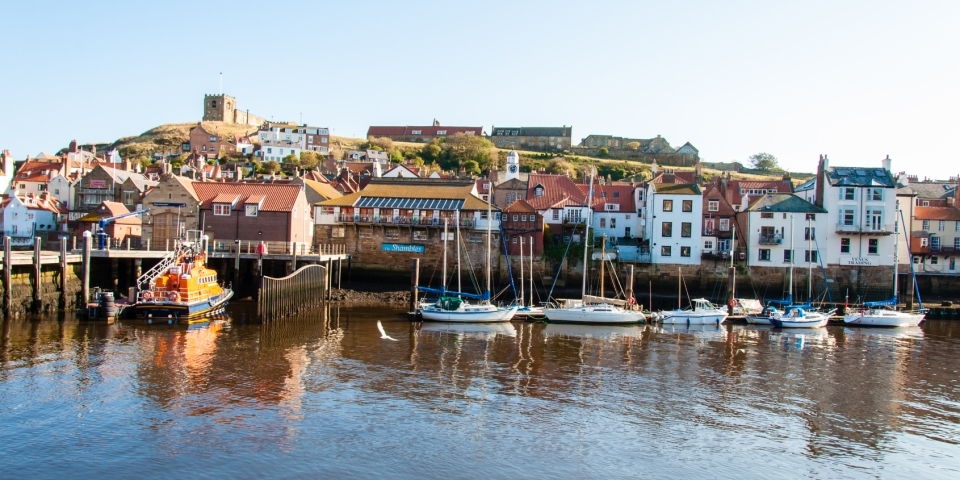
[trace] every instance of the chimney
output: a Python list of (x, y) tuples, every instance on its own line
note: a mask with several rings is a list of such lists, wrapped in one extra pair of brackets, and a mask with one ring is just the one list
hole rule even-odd
[(826, 155), (820, 155), (817, 172), (815, 188), (815, 199), (814, 203), (819, 207), (823, 208), (824, 202), (824, 192), (826, 180), (826, 172), (829, 167), (829, 161)]
[(671, 184), (675, 183), (675, 174), (673, 170), (665, 170), (662, 176), (662, 183)]
[(652, 177), (656, 177), (656, 176), (658, 172), (658, 165), (655, 158), (651, 164), (651, 169)]
[(702, 175), (702, 163), (698, 161), (697, 162), (694, 167), (694, 183), (698, 184), (702, 184), (703, 180)]
[(888, 154), (885, 159), (882, 160), (882, 168), (888, 172), (888, 173), (891, 172), (892, 164), (892, 158), (891, 160)]

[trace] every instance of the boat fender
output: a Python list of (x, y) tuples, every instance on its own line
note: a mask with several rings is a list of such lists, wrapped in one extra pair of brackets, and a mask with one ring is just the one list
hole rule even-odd
[(636, 299), (633, 297), (631, 297), (627, 299), (627, 305), (631, 306), (631, 307), (635, 305), (636, 303)]
[(179, 296), (178, 292), (174, 291), (170, 291), (167, 296), (169, 300), (175, 302), (179, 300)]

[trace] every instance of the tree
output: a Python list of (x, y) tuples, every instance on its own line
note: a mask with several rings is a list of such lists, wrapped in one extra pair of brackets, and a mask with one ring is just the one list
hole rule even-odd
[(488, 169), (491, 163), (491, 156), (493, 145), (489, 140), (477, 135), (469, 135), (462, 133), (456, 133), (446, 139), (443, 143), (443, 149), (450, 163), (444, 167), (449, 168), (464, 166), (464, 162), (471, 160), (477, 162), (480, 169)]
[(279, 163), (273, 160), (271, 160), (262, 164), (263, 172), (272, 175), (280, 171), (281, 167)]
[(576, 179), (576, 168), (568, 161), (562, 158), (555, 158), (548, 163), (545, 169), (546, 173), (555, 174), (566, 175)]
[(766, 171), (779, 170), (778, 159), (773, 154), (762, 152), (750, 156), (749, 159), (754, 167), (759, 170)]
[(379, 147), (379, 150), (387, 151), (393, 148), (393, 143), (392, 139), (385, 137), (381, 137), (377, 138), (372, 138), (367, 142), (370, 146), (375, 147)]
[(468, 160), (463, 163), (463, 168), (467, 174), (475, 175), (479, 175), (481, 171), (479, 165), (476, 161), (472, 160)]
[(317, 167), (321, 162), (321, 158), (316, 152), (312, 151), (302, 151), (300, 155), (300, 166), (304, 169), (311, 170)]
[(282, 159), (284, 165), (289, 166), (287, 167), (295, 168), (300, 166), (300, 159), (296, 155), (291, 153)]
[(439, 140), (432, 140), (432, 141), (423, 146), (420, 151), (420, 155), (426, 163), (436, 163), (440, 160), (443, 150), (440, 144)]
[(605, 147), (601, 147), (598, 151), (598, 156), (602, 158), (609, 156), (609, 149)]
[(635, 150), (633, 151), (639, 150), (640, 144), (640, 142), (635, 141), (626, 144), (627, 149)]
[(392, 163), (402, 163), (404, 159), (404, 155), (401, 151), (396, 149), (391, 149), (388, 153), (389, 158)]

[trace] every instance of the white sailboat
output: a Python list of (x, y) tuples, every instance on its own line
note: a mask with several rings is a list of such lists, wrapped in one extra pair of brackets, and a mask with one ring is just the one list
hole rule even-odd
[[(823, 312), (808, 310), (802, 305), (787, 306), (783, 314), (774, 311), (768, 319), (770, 324), (780, 328), (820, 328), (826, 326), (836, 309)], [(812, 266), (813, 262), (812, 256), (808, 261), (808, 270), (807, 275), (808, 281), (807, 306), (812, 305)], [(813, 232), (809, 218), (807, 234), (808, 252), (812, 252), (812, 244)], [(792, 267), (794, 259), (792, 252), (790, 269), (791, 285), (791, 294), (787, 297), (792, 297)], [(792, 221), (791, 216), (791, 249), (793, 252)]]
[(592, 203), (594, 172), (592, 168), (587, 200), (587, 217), (585, 225), (583, 241), (584, 247), (583, 265), (584, 270), (581, 296), (581, 300), (567, 300), (563, 308), (544, 308), (544, 313), (549, 322), (562, 323), (599, 324), (620, 324), (639, 323), (645, 320), (643, 313), (628, 307), (632, 306), (628, 300), (609, 299), (603, 297), (603, 275), (604, 255), (601, 255), (601, 289), (600, 296), (586, 295), (588, 264), (589, 232), (592, 213)]
[[(439, 295), (439, 299), (436, 303), (429, 305), (420, 305), (420, 314), (423, 320), (428, 321), (481, 323), (494, 322), (507, 322), (511, 320), (516, 312), (517, 307), (499, 307), (490, 303), (491, 287), (491, 226), (493, 219), (489, 202), (488, 204), (487, 227), (487, 246), (485, 270), (486, 274), (486, 292), (479, 294), (449, 291), (446, 288), (446, 265), (447, 225), (445, 220), (444, 235), (444, 261), (443, 286), (440, 290), (423, 287), (417, 287), (422, 291)], [(479, 300), (478, 304), (474, 305), (467, 302), (464, 298)]]
[(518, 309), (515, 317), (524, 319), (532, 317), (541, 318), (544, 314), (544, 308), (533, 306), (534, 298), (533, 270), (534, 240), (533, 236), (529, 236), (530, 250), (529, 263), (529, 275), (530, 301), (526, 304), (524, 286), (524, 275), (523, 252), (524, 240), (521, 236), (519, 241), (520, 249), (520, 298), (518, 304)]
[(680, 269), (678, 279), (678, 309), (660, 313), (660, 321), (664, 324), (680, 324), (695, 325), (714, 324), (718, 325), (725, 320), (728, 315), (727, 309), (713, 304), (705, 298), (692, 299), (692, 308), (686, 309), (681, 309), (682, 295), (682, 271)]
[[(925, 311), (907, 312), (896, 310), (898, 302), (898, 277), (899, 219), (895, 217), (894, 233), (895, 237), (893, 276), (893, 296), (891, 300), (864, 303), (865, 309), (853, 313), (848, 312), (844, 317), (845, 325), (888, 327), (916, 327), (925, 319)], [(900, 212), (899, 199), (896, 204), (898, 215)]]

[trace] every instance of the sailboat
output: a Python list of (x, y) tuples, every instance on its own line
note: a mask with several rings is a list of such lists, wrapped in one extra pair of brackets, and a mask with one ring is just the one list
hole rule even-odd
[(604, 324), (616, 324), (639, 323), (645, 320), (643, 313), (637, 310), (623, 308), (627, 306), (632, 306), (633, 299), (625, 300), (603, 298), (603, 280), (604, 254), (601, 255), (601, 266), (600, 270), (601, 286), (600, 296), (586, 295), (588, 264), (589, 232), (592, 213), (592, 203), (594, 172), (592, 168), (587, 200), (587, 215), (583, 239), (584, 248), (583, 265), (583, 277), (581, 299), (568, 301), (565, 307), (544, 309), (544, 313), (550, 322), (561, 323)]
[(530, 251), (529, 275), (530, 298), (529, 304), (525, 304), (524, 277), (523, 250), (524, 242), (522, 236), (519, 241), (520, 249), (520, 296), (518, 304), (518, 309), (515, 315), (516, 318), (542, 317), (544, 314), (544, 308), (533, 306), (534, 298), (533, 270), (534, 240), (532, 236), (529, 237)]
[[(864, 303), (865, 309), (857, 312), (847, 313), (844, 317), (845, 325), (888, 327), (916, 327), (924, 320), (925, 314), (923, 310), (912, 312), (907, 312), (896, 310), (898, 297), (898, 276), (899, 220), (895, 218), (894, 232), (895, 236), (894, 249), (893, 282), (893, 297), (889, 300)], [(899, 199), (896, 204), (898, 214), (902, 220)], [(906, 228), (904, 234), (906, 235)]]
[[(439, 295), (438, 301), (430, 305), (421, 305), (419, 311), (423, 320), (430, 321), (482, 323), (491, 322), (507, 322), (511, 320), (519, 307), (499, 307), (490, 303), (491, 289), (491, 226), (493, 219), (490, 205), (488, 202), (487, 229), (487, 247), (485, 268), (486, 276), (486, 291), (480, 294), (472, 294), (456, 291), (449, 291), (446, 287), (447, 224), (446, 220), (444, 226), (444, 244), (443, 283), (441, 289), (435, 289), (417, 286), (420, 291)], [(464, 298), (478, 300), (479, 304), (473, 305), (467, 302)]]
[(695, 325), (714, 324), (718, 325), (725, 320), (728, 315), (727, 309), (713, 304), (708, 300), (704, 298), (692, 299), (692, 308), (686, 309), (682, 309), (682, 270), (678, 270), (678, 309), (660, 313), (660, 321), (664, 324), (680, 324)]

